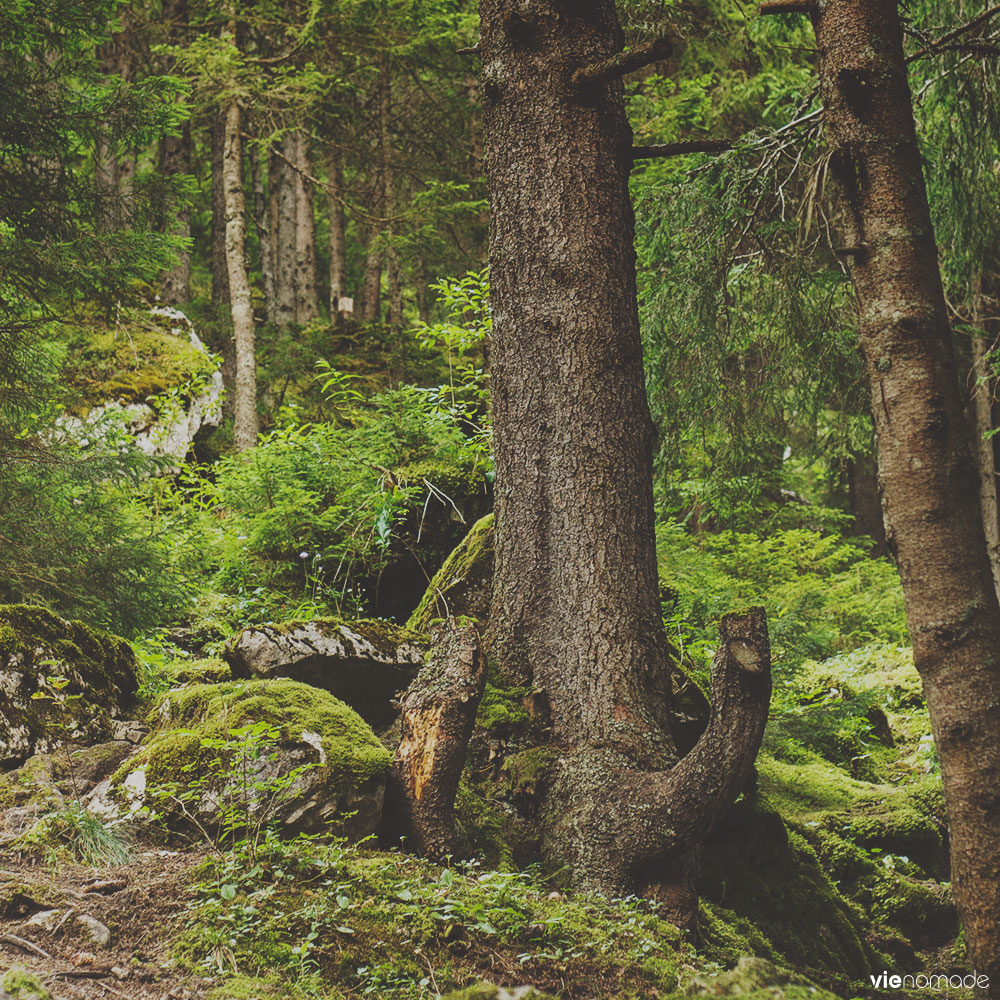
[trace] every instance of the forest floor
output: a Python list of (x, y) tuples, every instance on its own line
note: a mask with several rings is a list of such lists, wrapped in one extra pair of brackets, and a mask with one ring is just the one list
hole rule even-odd
[[(54, 867), (40, 858), (7, 851), (0, 860), (0, 967), (19, 967), (40, 978), (55, 1000), (110, 1000), (115, 997), (130, 1000), (198, 1000), (214, 982), (177, 971), (170, 959), (170, 940), (189, 898), (195, 869), (206, 859), (203, 850), (178, 851), (150, 848), (136, 851), (127, 864), (103, 870), (61, 861)], [(93, 918), (110, 931), (110, 938), (103, 948), (92, 938), (80, 916)]]

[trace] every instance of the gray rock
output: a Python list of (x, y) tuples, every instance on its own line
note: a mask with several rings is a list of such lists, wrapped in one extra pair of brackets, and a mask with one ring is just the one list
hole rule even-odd
[(427, 641), (418, 633), (383, 621), (371, 620), (348, 621), (330, 618), (243, 629), (229, 640), (223, 652), (235, 678), (289, 678), (326, 690), (358, 712), (369, 724), (378, 727), (391, 723), (396, 713), (394, 698), (409, 686), (423, 664)]
[[(66, 743), (95, 743), (110, 738), (113, 720), (122, 718), (133, 702), (138, 684), (138, 663), (129, 643), (104, 631), (62, 619), (45, 608), (26, 605), (0, 605), (0, 764), (9, 769), (36, 754), (49, 753)], [(57, 686), (47, 679), (59, 678)]]
[(111, 939), (111, 930), (100, 921), (89, 914), (76, 914), (73, 920), (74, 925), (91, 944), (99, 949), (109, 946)]
[(29, 926), (36, 926), (50, 932), (53, 931), (65, 915), (65, 911), (54, 909), (50, 909), (37, 912), (30, 917), (27, 922)]

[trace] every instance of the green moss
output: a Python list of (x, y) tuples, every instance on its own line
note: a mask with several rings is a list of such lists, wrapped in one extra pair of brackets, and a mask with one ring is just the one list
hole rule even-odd
[[(45, 750), (60, 742), (86, 738), (100, 740), (109, 736), (111, 714), (133, 702), (138, 685), (139, 666), (129, 643), (102, 630), (89, 627), (80, 622), (64, 620), (44, 607), (29, 605), (0, 605), (0, 666), (12, 665), (25, 679), (0, 702), (0, 753), (8, 765), (22, 761), (37, 749)], [(67, 682), (56, 693), (46, 680), (55, 676)]]
[(0, 605), (0, 655), (15, 653), (30, 654), (37, 648), (44, 647), (47, 660), (52, 654), (85, 672), (95, 683), (112, 684), (124, 692), (134, 693), (138, 683), (138, 663), (130, 646), (126, 641), (101, 629), (90, 627), (79, 621), (67, 621), (42, 606), (21, 605)]
[(105, 402), (142, 403), (171, 389), (190, 383), (213, 368), (210, 357), (192, 345), (186, 333), (178, 336), (171, 333), (169, 323), (154, 327), (148, 326), (150, 317), (143, 317), (144, 324), (110, 330), (83, 329), (70, 342), (64, 374), (67, 384), (76, 392), (78, 401), (73, 410), (79, 414)]
[(795, 966), (827, 970), (845, 981), (857, 978), (882, 957), (865, 941), (865, 918), (860, 909), (840, 895), (811, 844), (795, 829), (788, 829), (771, 803), (764, 797), (743, 797), (706, 842), (700, 894), (719, 909), (728, 910), (750, 922), (770, 942), (781, 961)]
[(221, 659), (216, 657), (175, 661), (166, 669), (166, 677), (172, 686), (196, 683), (206, 684), (221, 683), (232, 679), (231, 670), (228, 664)]
[[(481, 983), (464, 989), (447, 994), (444, 1000), (497, 1000), (501, 995), (501, 990), (497, 987), (489, 984)], [(517, 994), (524, 1000), (556, 1000), (549, 994), (539, 992), (532, 988), (525, 993)]]
[(486, 494), (486, 480), (484, 470), (481, 466), (470, 461), (458, 463), (435, 459), (429, 459), (404, 465), (394, 470), (394, 478), (402, 485), (420, 485), (426, 481), (446, 497), (460, 507), (462, 502), (478, 494)]
[(484, 620), (488, 612), (494, 557), (493, 514), (488, 514), (475, 523), (463, 541), (453, 550), (431, 582), (408, 622), (408, 627), (426, 631), (433, 619), (449, 616), (467, 615), (477, 620)]
[(508, 781), (511, 794), (517, 797), (535, 798), (541, 791), (549, 768), (559, 754), (559, 749), (549, 746), (541, 746), (519, 752), (506, 758), (500, 771)]
[(281, 679), (191, 685), (168, 692), (150, 715), (150, 723), (157, 728), (141, 751), (114, 774), (113, 784), (118, 785), (130, 773), (143, 766), (147, 768), (147, 785), (177, 780), (184, 766), (197, 765), (207, 754), (201, 743), (206, 739), (228, 739), (231, 730), (262, 720), (279, 729), (284, 740), (299, 742), (304, 731), (319, 734), (327, 758), (328, 780), (334, 792), (346, 792), (384, 773), (392, 758), (366, 723), (347, 705), (323, 691), (295, 681)]
[(51, 995), (44, 987), (38, 978), (20, 969), (11, 969), (5, 973), (0, 981), (0, 989), (10, 996), (11, 1000), (51, 1000)]
[[(224, 984), (213, 988), (206, 995), (206, 1000), (296, 1000), (317, 994), (311, 992), (307, 994), (297, 989), (285, 979), (277, 978), (260, 978), (242, 975), (237, 975), (230, 978), (226, 978)], [(339, 991), (333, 992), (324, 991), (323, 996), (324, 1000), (340, 1000), (343, 995)]]

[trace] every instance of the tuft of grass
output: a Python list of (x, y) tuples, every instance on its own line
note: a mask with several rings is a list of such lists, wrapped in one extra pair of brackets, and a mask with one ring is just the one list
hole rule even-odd
[(48, 849), (55, 858), (64, 853), (79, 862), (95, 868), (119, 867), (130, 859), (130, 844), (127, 836), (121, 827), (107, 824), (76, 801), (70, 802), (43, 815), (20, 839), (23, 844), (36, 845)]

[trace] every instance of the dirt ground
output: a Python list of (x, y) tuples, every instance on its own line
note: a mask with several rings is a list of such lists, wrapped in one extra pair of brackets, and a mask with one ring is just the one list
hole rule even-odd
[[(112, 1000), (200, 1000), (214, 981), (173, 971), (167, 950), (166, 927), (177, 927), (177, 916), (187, 903), (192, 870), (205, 858), (202, 852), (138, 848), (129, 863), (121, 867), (99, 870), (61, 862), (55, 869), (38, 858), (0, 851), (0, 969), (21, 968), (38, 976), (55, 1000)], [(108, 928), (111, 938), (103, 946), (97, 941), (104, 934), (98, 927), (96, 940), (87, 932), (88, 916)]]

